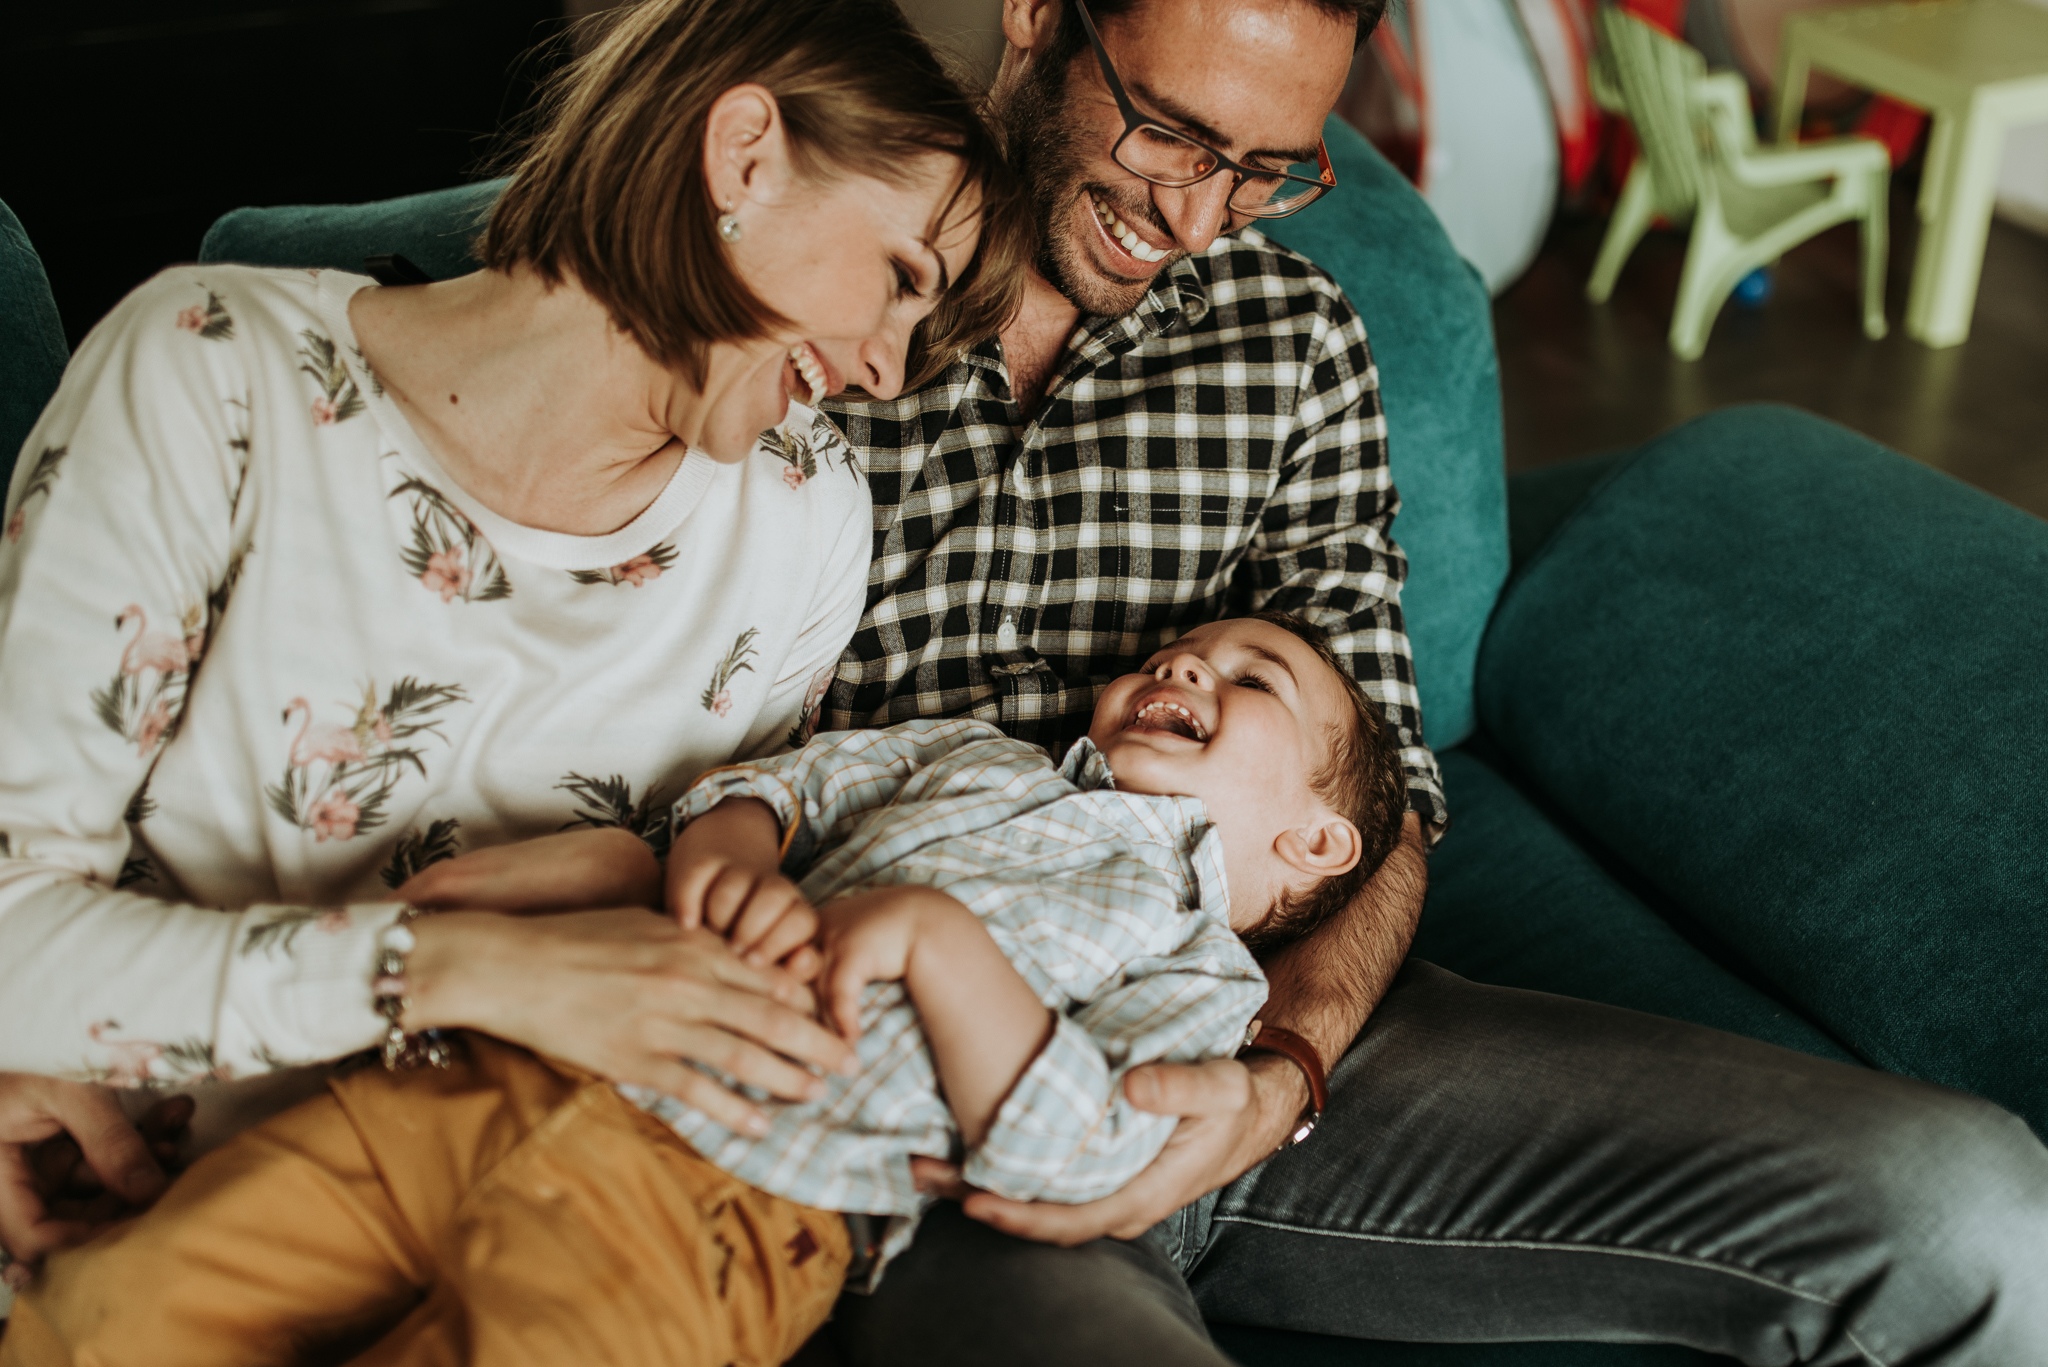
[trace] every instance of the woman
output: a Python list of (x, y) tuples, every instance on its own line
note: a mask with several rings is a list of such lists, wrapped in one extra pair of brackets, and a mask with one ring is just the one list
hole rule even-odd
[[(0, 563), (0, 1069), (129, 1085), (238, 1078), (387, 1045), (402, 1054), (425, 1028), (467, 1026), (684, 1099), (738, 1127), (761, 1118), (687, 1059), (784, 1098), (804, 1098), (847, 1049), (805, 1016), (793, 981), (640, 909), (656, 902), (668, 802), (701, 769), (800, 736), (862, 607), (871, 532), (864, 481), (842, 439), (802, 403), (853, 384), (885, 397), (998, 325), (1016, 300), (1026, 229), (996, 147), (890, 0), (654, 0), (626, 12), (558, 81), (482, 239), (483, 272), (437, 285), (379, 289), (357, 276), (216, 266), (173, 269), (138, 290), (89, 336), (25, 450)], [(461, 907), (462, 879), (420, 873), (453, 854), (537, 839), (571, 827), (620, 828), (562, 852), (602, 875), (616, 909), (513, 917)], [(0, 1172), (0, 1236), (24, 1259), (72, 1236)], [(22, 1139), (104, 1107), (43, 1085), (34, 1124), (0, 1116), (0, 1160), (18, 1174)], [(449, 908), (394, 933), (410, 902)], [(545, 877), (526, 880), (520, 902), (550, 905)], [(147, 1196), (153, 1181), (106, 1174), (119, 1192)], [(141, 1150), (93, 1141), (132, 1169)], [(588, 888), (593, 874), (564, 866), (561, 885)]]

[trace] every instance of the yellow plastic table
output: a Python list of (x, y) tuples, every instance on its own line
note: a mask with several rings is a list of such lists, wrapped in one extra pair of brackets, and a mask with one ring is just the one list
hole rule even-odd
[(1922, 225), (1906, 316), (1907, 333), (1935, 348), (1967, 340), (1993, 204), (2004, 134), (2011, 126), (2048, 120), (2048, 8), (2025, 0), (1905, 0), (1901, 3), (1857, 5), (1793, 14), (1785, 23), (1781, 53), (1776, 131), (1780, 143), (1796, 139), (1810, 70), (1814, 68), (1927, 110), (1934, 120), (1917, 208)]

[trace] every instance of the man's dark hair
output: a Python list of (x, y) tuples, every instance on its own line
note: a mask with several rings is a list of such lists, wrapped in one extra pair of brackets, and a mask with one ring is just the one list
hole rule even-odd
[[(1354, 49), (1364, 44), (1383, 17), (1388, 0), (1302, 0), (1316, 8), (1339, 18), (1353, 18), (1356, 22)], [(1046, 56), (1063, 69), (1074, 57), (1088, 48), (1076, 8), (1063, 0), (1060, 23), (1053, 42)], [(1103, 20), (1125, 13), (1146, 0), (1088, 0), (1089, 10), (1099, 25)], [(1172, 0), (1153, 0), (1151, 2), (1172, 3)]]
[(1351, 708), (1347, 723), (1334, 728), (1326, 762), (1310, 779), (1317, 796), (1358, 829), (1362, 846), (1359, 860), (1349, 872), (1324, 879), (1308, 891), (1284, 896), (1262, 922), (1241, 934), (1246, 945), (1262, 958), (1313, 933), (1347, 909), (1399, 842), (1406, 809), (1406, 783), (1393, 733), (1380, 706), (1367, 697), (1349, 668), (1336, 654), (1326, 631), (1294, 613), (1270, 611), (1250, 614), (1249, 619), (1276, 625), (1309, 646), (1341, 683)]

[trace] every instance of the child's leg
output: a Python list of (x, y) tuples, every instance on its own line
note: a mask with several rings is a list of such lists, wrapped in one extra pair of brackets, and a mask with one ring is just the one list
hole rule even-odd
[[(716, 1168), (606, 1085), (594, 1084), (566, 1105), (480, 1183), (458, 1211), (438, 1263), (466, 1311), (473, 1362), (482, 1367), (601, 1363), (630, 1367), (779, 1367), (827, 1317), (843, 1282), (850, 1251), (843, 1217), (770, 1196)], [(404, 1361), (372, 1351), (358, 1367)]]
[[(517, 1051), (480, 1042), (444, 1072), (391, 1075), (371, 1070), (338, 1079), (320, 1096), (248, 1132), (198, 1161), (151, 1211), (51, 1260), (30, 1291), (15, 1302), (14, 1323), (0, 1347), (0, 1367), (32, 1367), (77, 1361), (204, 1367), (297, 1362), (310, 1344), (369, 1343), (412, 1310), (436, 1279), (435, 1252), (466, 1192), (582, 1084)], [(453, 1361), (465, 1356), (459, 1316), (451, 1326)]]

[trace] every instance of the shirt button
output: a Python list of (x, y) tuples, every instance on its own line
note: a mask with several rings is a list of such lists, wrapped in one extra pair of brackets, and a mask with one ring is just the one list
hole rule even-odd
[(999, 626), (996, 638), (996, 650), (1003, 652), (1015, 651), (1018, 647), (1018, 635), (1014, 618), (1006, 617)]

